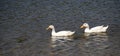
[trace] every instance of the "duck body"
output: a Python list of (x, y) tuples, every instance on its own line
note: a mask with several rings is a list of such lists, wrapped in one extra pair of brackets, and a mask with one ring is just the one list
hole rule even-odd
[(51, 35), (54, 36), (70, 36), (74, 34), (76, 32), (74, 31), (63, 31), (55, 32), (55, 29), (53, 25), (51, 25), (46, 29), (52, 29)]
[(84, 32), (89, 33), (95, 33), (106, 32), (108, 27), (110, 26), (102, 26), (104, 25), (94, 27), (90, 29), (88, 23), (84, 23), (81, 27), (81, 28), (85, 28)]
[(54, 32), (53, 31), (51, 35), (54, 36), (70, 36), (74, 34), (76, 32), (68, 31), (60, 31), (56, 33)]

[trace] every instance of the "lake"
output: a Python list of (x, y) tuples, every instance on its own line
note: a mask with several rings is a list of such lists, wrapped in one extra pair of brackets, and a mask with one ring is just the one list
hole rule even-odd
[[(0, 2), (0, 56), (120, 56), (120, 10), (120, 1), (118, 0), (4, 0)], [(92, 34), (88, 34), (84, 33), (84, 29), (80, 29), (80, 26), (85, 22), (86, 22), (92, 27), (99, 25), (109, 25), (109, 28), (108, 28), (106, 33)], [(46, 30), (47, 27), (51, 24), (55, 26), (56, 33), (57, 32), (63, 30), (67, 30), (76, 31), (74, 35), (71, 37), (54, 37), (52, 38), (51, 34), (51, 30)]]

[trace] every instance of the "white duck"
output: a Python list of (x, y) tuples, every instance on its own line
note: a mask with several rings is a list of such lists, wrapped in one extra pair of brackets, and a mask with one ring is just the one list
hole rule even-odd
[(51, 25), (46, 29), (49, 30), (47, 29), (52, 29), (52, 31), (51, 35), (54, 36), (70, 36), (74, 34), (75, 32), (76, 31), (71, 32), (73, 31), (63, 31), (55, 32), (55, 29), (53, 25)]
[(93, 33), (94, 32), (95, 33), (106, 32), (106, 31), (109, 26), (102, 26), (104, 25), (94, 27), (90, 29), (88, 23), (84, 23), (80, 28), (85, 28), (85, 31), (83, 32), (89, 33)]

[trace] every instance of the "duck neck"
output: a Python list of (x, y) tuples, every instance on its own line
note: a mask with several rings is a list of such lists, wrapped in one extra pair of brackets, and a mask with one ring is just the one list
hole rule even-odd
[(88, 25), (85, 29), (85, 32), (90, 32), (90, 29)]
[(54, 26), (52, 29), (52, 35), (56, 33), (55, 30)]

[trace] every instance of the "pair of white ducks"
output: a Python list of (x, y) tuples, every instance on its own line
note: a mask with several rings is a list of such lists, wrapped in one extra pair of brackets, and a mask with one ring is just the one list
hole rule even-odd
[[(87, 33), (95, 33), (106, 32), (106, 31), (108, 27), (109, 26), (102, 26), (104, 25), (94, 27), (90, 29), (88, 23), (84, 23), (81, 27), (80, 25), (80, 28), (85, 28), (84, 32)], [(54, 36), (70, 36), (74, 34), (76, 32), (74, 31), (62, 31), (56, 32), (54, 27), (55, 26), (52, 25), (48, 26), (47, 30), (50, 29), (52, 29), (52, 31), (51, 35)]]

